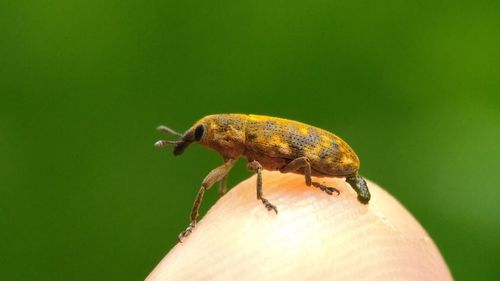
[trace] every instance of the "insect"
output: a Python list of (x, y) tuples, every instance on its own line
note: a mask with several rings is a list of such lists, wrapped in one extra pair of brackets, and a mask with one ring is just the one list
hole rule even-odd
[(356, 191), (358, 200), (365, 205), (370, 199), (370, 194), (366, 182), (358, 173), (360, 164), (357, 156), (351, 147), (339, 137), (325, 130), (295, 121), (280, 118), (258, 115), (236, 114), (217, 114), (204, 117), (197, 122), (183, 134), (177, 132), (165, 126), (160, 126), (156, 129), (162, 132), (180, 137), (176, 141), (160, 140), (155, 143), (156, 147), (174, 146), (173, 155), (180, 155), (191, 143), (196, 142), (202, 145), (215, 150), (223, 157), (224, 163), (210, 172), (203, 180), (193, 205), (190, 217), (191, 221), (187, 229), (179, 234), (179, 241), (190, 235), (196, 225), (199, 210), (205, 191), (212, 187), (215, 183), (220, 182), (218, 194), (223, 195), (227, 190), (227, 175), (238, 159), (242, 157), (248, 159), (247, 168), (257, 174), (257, 199), (261, 201), (268, 210), (278, 213), (278, 209), (263, 196), (262, 175), (263, 169), (285, 173), (291, 172), (304, 175), (306, 185), (316, 187), (330, 195), (334, 193), (339, 194), (339, 190), (312, 181), (312, 176), (319, 177), (345, 177), (346, 182)]

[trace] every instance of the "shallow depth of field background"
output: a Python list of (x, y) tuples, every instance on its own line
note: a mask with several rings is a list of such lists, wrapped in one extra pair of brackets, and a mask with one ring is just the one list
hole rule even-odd
[[(139, 280), (144, 278), (176, 242), (176, 235), (187, 226), (190, 207), (203, 177), (221, 162), (217, 154), (193, 144), (182, 156), (174, 158), (170, 150), (155, 150), (153, 143), (164, 136), (153, 129), (163, 123), (182, 132), (203, 115), (230, 112), (265, 114), (299, 120), (338, 133), (354, 147), (362, 161), (361, 174), (385, 187), (414, 214), (437, 243), (456, 280), (487, 280), (499, 277), (500, 243), (500, 162), (500, 1), (421, 1), (415, 4), (404, 1), (193, 1), (7, 1), (0, 3), (0, 280)], [(230, 186), (249, 176), (242, 161), (230, 174)], [(217, 200), (216, 190), (210, 190), (203, 205), (203, 214)]]

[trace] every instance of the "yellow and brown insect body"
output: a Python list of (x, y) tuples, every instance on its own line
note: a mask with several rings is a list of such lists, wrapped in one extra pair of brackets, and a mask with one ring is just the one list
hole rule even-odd
[(196, 198), (191, 214), (191, 224), (179, 237), (180, 239), (189, 235), (194, 227), (204, 192), (216, 182), (221, 182), (220, 193), (224, 192), (228, 173), (238, 158), (245, 157), (248, 161), (247, 168), (253, 172), (257, 173), (257, 198), (262, 201), (267, 209), (277, 211), (276, 207), (262, 196), (262, 169), (280, 171), (284, 173), (292, 172), (305, 175), (306, 184), (319, 188), (329, 194), (339, 191), (332, 187), (328, 187), (316, 182), (312, 182), (311, 176), (322, 177), (344, 177), (357, 193), (359, 201), (366, 204), (371, 198), (365, 181), (357, 172), (359, 168), (359, 159), (349, 145), (337, 136), (327, 131), (295, 121), (268, 116), (237, 114), (219, 114), (207, 116), (201, 119), (182, 135), (164, 126), (157, 128), (163, 132), (180, 136), (180, 141), (159, 141), (154, 145), (161, 147), (168, 145), (174, 145), (174, 155), (180, 155), (188, 145), (195, 141), (218, 152), (224, 159), (224, 164), (211, 171), (204, 180)]
[[(348, 144), (335, 135), (324, 130), (295, 121), (271, 117), (250, 115), (247, 122), (247, 140), (246, 144), (247, 150), (245, 154), (248, 158), (280, 158), (288, 162), (294, 159), (302, 157), (307, 157), (311, 166), (312, 172), (314, 176), (344, 176), (353, 174), (359, 169), (359, 161), (356, 155)], [(278, 170), (283, 167), (268, 167), (264, 165), (264, 168), (271, 170)], [(303, 174), (302, 170), (298, 170), (297, 173)]]

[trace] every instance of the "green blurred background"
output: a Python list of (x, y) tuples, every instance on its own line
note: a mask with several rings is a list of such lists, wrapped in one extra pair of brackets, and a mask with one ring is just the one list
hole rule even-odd
[[(385, 187), (417, 217), (438, 245), (456, 280), (486, 280), (500, 277), (499, 161), (500, 117), (500, 2), (492, 1), (232, 1), (85, 1), (2, 1), (0, 5), (0, 275), (1, 280), (142, 280), (176, 242), (176, 235), (186, 227), (192, 202), (203, 177), (221, 161), (216, 153), (194, 145), (178, 159), (173, 157), (170, 150), (161, 151), (152, 147), (155, 140), (165, 137), (154, 130), (157, 125), (166, 124), (182, 132), (205, 114), (231, 112), (265, 114), (299, 120), (338, 133), (354, 147), (362, 160), (361, 174)], [(230, 175), (231, 186), (249, 176), (242, 163)], [(217, 200), (216, 190), (212, 190), (203, 205), (203, 213)]]

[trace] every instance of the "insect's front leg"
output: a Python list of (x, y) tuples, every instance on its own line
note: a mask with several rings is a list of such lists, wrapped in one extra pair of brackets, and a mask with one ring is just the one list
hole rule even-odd
[(247, 169), (251, 171), (252, 172), (257, 173), (257, 199), (261, 200), (263, 204), (264, 204), (268, 211), (274, 210), (276, 214), (278, 213), (277, 208), (272, 204), (265, 198), (263, 197), (262, 186), (262, 171), (263, 167), (262, 166), (259, 162), (254, 160), (254, 161), (247, 163)]
[(280, 169), (280, 172), (283, 173), (293, 172), (303, 168), (305, 177), (306, 185), (309, 186), (313, 185), (315, 187), (320, 189), (330, 195), (332, 195), (334, 191), (338, 194), (341, 194), (340, 193), (336, 188), (325, 186), (317, 182), (312, 182), (311, 174), (312, 174), (311, 170), (311, 166), (307, 157), (300, 157), (293, 160), (284, 167)]
[(190, 218), (191, 218), (191, 222), (187, 229), (181, 233), (178, 237), (179, 241), (181, 242), (183, 238), (184, 238), (190, 235), (196, 225), (196, 220), (198, 216), (198, 212), (205, 192), (207, 190), (215, 183), (219, 181), (223, 180), (234, 165), (237, 159), (227, 159), (225, 163), (218, 167), (214, 169), (205, 177), (199, 190), (193, 205)]

